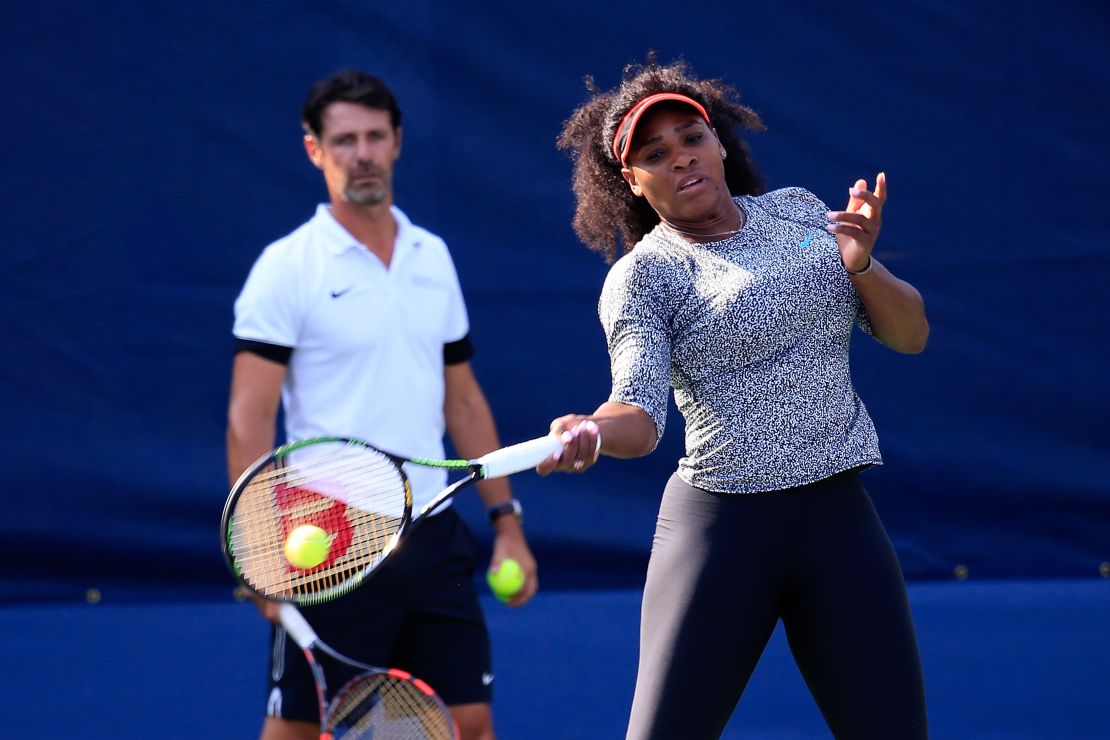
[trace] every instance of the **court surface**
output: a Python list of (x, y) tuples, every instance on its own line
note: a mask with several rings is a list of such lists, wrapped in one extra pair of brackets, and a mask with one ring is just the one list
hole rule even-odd
[[(7, 738), (256, 738), (263, 698), (264, 631), (252, 606), (227, 601), (80, 605), (7, 606), (0, 609), (0, 655), (5, 670), (0, 703)], [(924, 659), (932, 736), (938, 740), (1110, 738), (1110, 632), (1110, 580), (913, 583), (909, 591)], [(640, 591), (543, 592), (526, 608), (512, 611), (490, 598), (485, 603), (494, 639), (496, 678), (495, 716), (500, 740), (528, 738), (622, 738), (634, 677)], [(830, 737), (792, 662), (781, 629), (776, 632), (724, 737), (786, 740)]]

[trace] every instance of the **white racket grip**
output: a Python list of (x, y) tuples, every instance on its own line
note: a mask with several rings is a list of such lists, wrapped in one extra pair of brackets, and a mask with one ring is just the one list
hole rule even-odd
[(282, 625), (290, 637), (303, 649), (308, 649), (318, 641), (318, 636), (293, 603), (281, 603), (279, 613)]
[(493, 478), (502, 477), (533, 468), (555, 453), (561, 451), (565, 445), (553, 436), (546, 436), (500, 449), (478, 458), (474, 462), (482, 466), (482, 478)]

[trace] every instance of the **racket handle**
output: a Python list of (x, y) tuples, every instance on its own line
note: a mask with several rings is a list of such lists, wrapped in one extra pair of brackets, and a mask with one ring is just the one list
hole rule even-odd
[(318, 637), (307, 621), (295, 606), (290, 603), (281, 603), (279, 610), (280, 618), (282, 625), (290, 637), (303, 649), (309, 649), (317, 642)]
[(533, 468), (555, 453), (562, 450), (565, 446), (553, 436), (546, 436), (497, 450), (478, 458), (474, 462), (482, 466), (482, 478), (493, 478), (502, 477)]

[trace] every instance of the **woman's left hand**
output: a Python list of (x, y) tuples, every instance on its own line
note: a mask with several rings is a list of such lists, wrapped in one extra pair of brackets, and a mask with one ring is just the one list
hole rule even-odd
[(885, 173), (880, 172), (877, 176), (874, 192), (869, 191), (866, 180), (859, 179), (849, 191), (849, 201), (845, 211), (829, 211), (828, 218), (831, 223), (825, 228), (836, 236), (842, 262), (847, 270), (857, 272), (865, 270), (869, 263), (881, 226), (881, 212), (887, 197)]

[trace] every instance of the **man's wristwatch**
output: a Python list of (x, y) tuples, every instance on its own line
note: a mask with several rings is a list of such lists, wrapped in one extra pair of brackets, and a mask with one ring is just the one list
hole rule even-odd
[(523, 520), (523, 509), (519, 501), (515, 498), (499, 504), (489, 507), (487, 511), (491, 523), (503, 516), (512, 514), (520, 524)]

